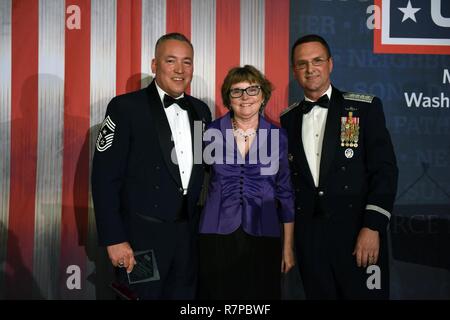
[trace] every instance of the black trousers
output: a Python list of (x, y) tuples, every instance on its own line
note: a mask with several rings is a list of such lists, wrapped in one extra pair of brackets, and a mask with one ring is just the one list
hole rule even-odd
[(151, 281), (133, 284), (129, 284), (125, 268), (116, 268), (118, 280), (121, 284), (127, 287), (141, 299), (187, 300), (196, 299), (198, 259), (197, 244), (197, 230), (198, 228), (196, 220), (187, 219), (186, 197), (175, 222), (157, 222), (144, 220), (140, 221), (139, 225), (135, 226), (135, 230), (139, 237), (135, 237), (131, 244), (134, 251), (139, 251), (154, 250), (157, 267), (160, 275), (160, 280)]
[(343, 222), (312, 222), (296, 221), (295, 229), (296, 244), (298, 263), (307, 299), (321, 300), (326, 299), (361, 299), (368, 300), (389, 298), (389, 273), (388, 250), (386, 234), (380, 234), (380, 248), (378, 265), (365, 268), (356, 266), (356, 257), (352, 255), (360, 228), (359, 223)]
[(281, 245), (280, 238), (252, 236), (248, 234), (241, 228), (228, 235), (210, 234), (202, 234), (199, 238), (199, 295), (201, 299), (224, 300), (248, 300), (252, 299), (265, 300), (280, 299), (281, 291), (280, 281), (281, 277)]

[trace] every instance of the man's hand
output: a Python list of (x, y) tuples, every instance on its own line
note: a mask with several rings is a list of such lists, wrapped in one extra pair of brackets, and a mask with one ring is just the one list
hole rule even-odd
[(128, 242), (124, 242), (118, 244), (107, 246), (107, 251), (110, 259), (112, 263), (115, 267), (125, 267), (128, 273), (130, 273), (136, 263), (134, 256), (133, 250)]
[(360, 230), (353, 253), (351, 254), (356, 256), (357, 267), (364, 267), (364, 269), (368, 265), (376, 264), (378, 260), (380, 239), (379, 238), (379, 233), (366, 227), (365, 227)]

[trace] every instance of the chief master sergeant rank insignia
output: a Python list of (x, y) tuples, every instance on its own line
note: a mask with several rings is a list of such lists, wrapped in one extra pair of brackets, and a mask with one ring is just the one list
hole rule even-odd
[(110, 147), (111, 147), (113, 141), (115, 129), (115, 124), (108, 115), (103, 122), (97, 138), (96, 147), (99, 152), (102, 152), (106, 150)]

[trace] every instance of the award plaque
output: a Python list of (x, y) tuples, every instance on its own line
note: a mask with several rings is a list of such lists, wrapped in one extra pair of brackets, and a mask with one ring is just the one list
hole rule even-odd
[(160, 280), (160, 277), (155, 256), (154, 251), (152, 250), (146, 250), (148, 251), (135, 252), (135, 256), (136, 264), (133, 268), (132, 272), (127, 274), (128, 276), (128, 280), (129, 284), (133, 284), (145, 282), (154, 281)]

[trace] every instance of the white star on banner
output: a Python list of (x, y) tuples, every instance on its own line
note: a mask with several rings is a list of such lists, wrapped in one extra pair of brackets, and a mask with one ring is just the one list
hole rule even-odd
[(422, 8), (413, 8), (411, 4), (411, 1), (409, 0), (406, 8), (398, 8), (399, 10), (403, 12), (402, 24), (405, 20), (410, 19), (411, 19), (415, 22), (417, 22), (416, 19), (415, 14)]

